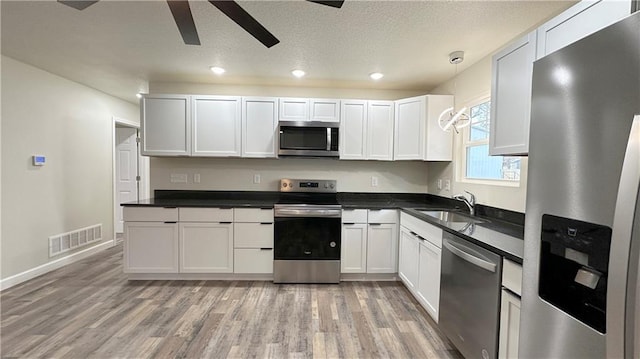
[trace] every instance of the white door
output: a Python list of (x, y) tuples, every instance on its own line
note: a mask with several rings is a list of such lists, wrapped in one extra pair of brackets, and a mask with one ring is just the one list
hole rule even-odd
[(277, 112), (278, 98), (242, 98), (242, 157), (274, 158), (277, 157), (276, 145), (278, 121)]
[(141, 100), (141, 124), (142, 154), (146, 156), (187, 156), (191, 154), (191, 109), (190, 100), (191, 96), (187, 95), (144, 95)]
[(383, 224), (371, 223), (369, 225), (367, 239), (367, 273), (397, 273), (398, 244), (398, 229), (397, 224), (391, 224), (387, 223)]
[(424, 156), (424, 133), (425, 129), (424, 118), (425, 114), (424, 111), (426, 100), (427, 99), (423, 96), (395, 101), (395, 122), (394, 145), (394, 160), (422, 160)]
[(241, 157), (241, 97), (209, 96), (193, 96), (192, 154), (194, 156), (200, 156)]
[(129, 127), (117, 127), (116, 130), (116, 213), (115, 233), (122, 233), (124, 224), (122, 203), (138, 200), (139, 187), (138, 174), (138, 149), (136, 140), (137, 136), (137, 129)]
[(342, 111), (340, 125), (340, 160), (353, 159), (359, 159), (363, 160), (367, 157), (365, 152), (366, 142), (367, 112), (367, 101), (361, 100), (344, 100), (342, 103)]
[(367, 151), (366, 155), (367, 159), (378, 160), (393, 160), (394, 115), (394, 105), (393, 101), (369, 101), (368, 106), (367, 137)]

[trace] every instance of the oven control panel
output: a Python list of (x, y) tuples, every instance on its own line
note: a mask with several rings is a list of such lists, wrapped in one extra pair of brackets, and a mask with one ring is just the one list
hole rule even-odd
[(337, 180), (316, 180), (294, 179), (281, 179), (279, 191), (282, 192), (305, 192), (328, 193), (337, 193)]

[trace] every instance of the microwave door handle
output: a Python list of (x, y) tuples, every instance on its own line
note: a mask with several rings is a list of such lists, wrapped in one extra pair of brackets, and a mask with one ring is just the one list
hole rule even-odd
[(332, 132), (332, 128), (328, 127), (326, 128), (327, 136), (327, 141), (326, 150), (329, 151), (331, 150), (332, 140), (331, 141), (332, 135), (331, 137)]
[[(606, 304), (607, 320), (606, 324), (607, 332), (607, 357), (631, 357), (633, 353), (634, 336), (637, 338), (640, 333), (635, 333), (639, 328), (633, 328), (632, 315), (639, 315), (633, 312), (640, 309), (636, 303), (634, 309), (633, 296), (637, 303), (639, 294), (636, 287), (639, 265), (640, 237), (633, 231), (640, 231), (638, 224), (640, 220), (633, 215), (640, 216), (637, 211), (640, 180), (640, 115), (636, 115), (633, 120), (624, 158), (620, 177), (612, 229), (610, 253), (609, 257), (616, 260), (609, 260), (608, 284)], [(636, 354), (639, 348), (635, 348)]]

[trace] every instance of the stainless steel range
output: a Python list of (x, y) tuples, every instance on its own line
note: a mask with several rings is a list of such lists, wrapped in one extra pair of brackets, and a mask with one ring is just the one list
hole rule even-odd
[(274, 283), (338, 283), (340, 279), (341, 228), (341, 205), (337, 202), (336, 191), (337, 184), (335, 180), (307, 180), (281, 179), (280, 184), (280, 202), (274, 206)]

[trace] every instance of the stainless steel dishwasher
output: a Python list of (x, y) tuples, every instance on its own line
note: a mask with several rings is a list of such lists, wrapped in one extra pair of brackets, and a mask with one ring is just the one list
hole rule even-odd
[(500, 294), (501, 287), (501, 256), (471, 243), (447, 232), (443, 234), (440, 309), (439, 326), (462, 354), (468, 359), (478, 358), (489, 359), (497, 358), (498, 344)]

